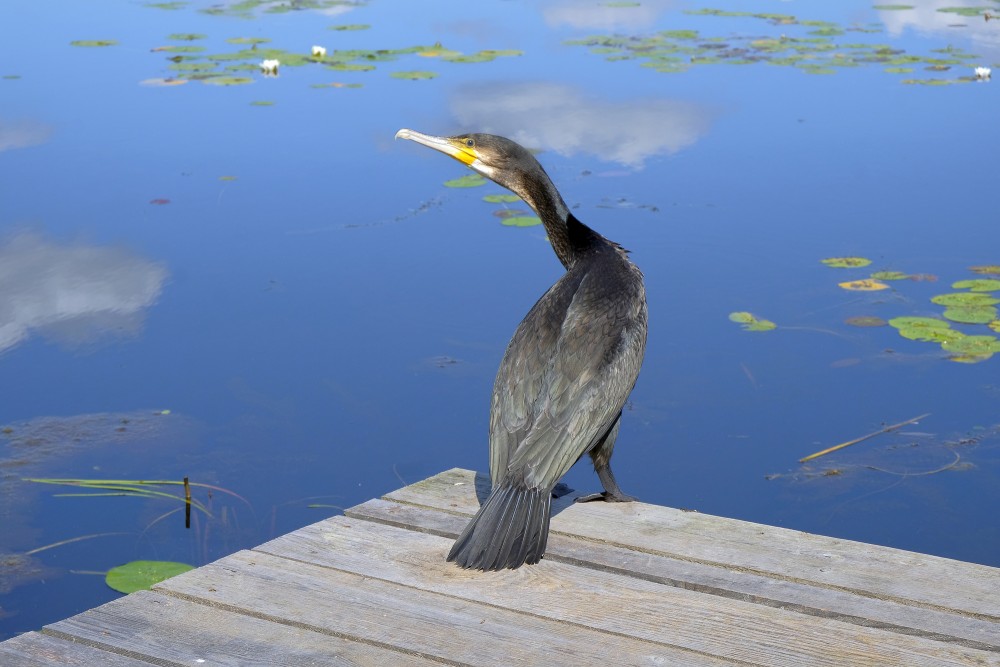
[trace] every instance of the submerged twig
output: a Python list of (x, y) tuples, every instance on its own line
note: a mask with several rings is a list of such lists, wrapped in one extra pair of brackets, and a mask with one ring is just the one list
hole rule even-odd
[(918, 421), (929, 416), (932, 413), (926, 413), (894, 425), (887, 426), (874, 432), (814, 453), (800, 459), (798, 463), (803, 463), (833, 452), (861, 442), (881, 434), (887, 433)]
[(902, 477), (921, 476), (939, 473), (954, 468), (961, 460), (961, 456), (958, 452), (952, 451), (955, 457), (952, 462), (944, 466), (932, 470), (919, 472), (897, 472), (874, 466), (866, 466), (868, 469)]
[(104, 533), (99, 533), (75, 537), (32, 549), (23, 553), (28, 556), (36, 554), (49, 549), (81, 541), (99, 537), (122, 535), (126, 535), (131, 534), (124, 532), (108, 532)]

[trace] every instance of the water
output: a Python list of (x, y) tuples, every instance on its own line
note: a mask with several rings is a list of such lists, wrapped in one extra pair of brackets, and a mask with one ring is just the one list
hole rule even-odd
[[(0, 637), (12, 636), (115, 598), (100, 573), (135, 558), (202, 564), (453, 466), (486, 470), (488, 406), (495, 368), (518, 321), (561, 271), (539, 227), (507, 228), (481, 198), (499, 187), (444, 188), (463, 168), (437, 153), (391, 139), (401, 126), (435, 134), (481, 129), (508, 134), (534, 147), (578, 217), (628, 248), (646, 276), (651, 320), (646, 362), (622, 425), (614, 469), (625, 491), (651, 502), (1000, 566), (997, 358), (957, 364), (936, 344), (906, 340), (890, 327), (862, 329), (843, 324), (852, 315), (940, 315), (930, 300), (979, 265), (1000, 263), (1000, 233), (995, 214), (997, 82), (931, 86), (902, 84), (903, 78), (971, 77), (973, 65), (1000, 66), (1000, 23), (941, 12), (929, 1), (907, 11), (875, 11), (866, 3), (643, 4), (637, 7), (547, 2), (373, 2), (282, 13), (250, 9), (251, 18), (203, 13), (212, 4), (193, 2), (171, 10), (137, 3), (98, 8), (65, 4), (13, 2), (0, 29), (0, 409), (5, 569), (0, 581)], [(828, 37), (835, 44), (864, 42), (929, 57), (949, 45), (977, 56), (944, 72), (891, 73), (878, 61), (815, 75), (788, 64), (703, 64), (679, 73), (657, 72), (639, 52), (624, 61), (567, 41), (610, 35), (649, 36), (665, 30), (700, 30), (696, 44), (747, 45), (752, 39), (809, 38), (807, 26), (686, 13), (706, 7), (787, 14), (872, 30)], [(275, 79), (248, 69), (251, 85), (139, 85), (177, 75), (162, 45), (202, 45), (206, 55), (238, 51), (235, 37), (269, 38), (257, 48), (398, 49), (435, 44), (470, 55), (486, 48), (522, 51), (487, 62), (457, 63), (407, 52), (363, 72), (284, 66)], [(179, 502), (166, 499), (56, 497), (69, 489), (23, 482), (26, 477), (178, 480), (184, 476), (240, 495), (194, 488), (213, 516), (197, 513), (186, 531)], [(876, 270), (934, 274), (938, 282), (893, 281), (889, 290), (864, 294), (836, 286)], [(800, 467), (799, 457), (927, 412), (929, 418)], [(780, 324), (775, 332), (743, 332), (727, 315), (744, 309)], [(873, 259), (868, 269), (828, 269), (819, 260), (846, 254)], [(582, 463), (566, 479), (581, 494), (599, 488), (594, 474)], [(411, 81), (391, 73), (432, 70), (438, 78)], [(109, 48), (70, 46), (88, 38), (118, 40)], [(955, 325), (968, 334), (989, 334), (985, 325)], [(203, 33), (204, 40), (167, 39), (173, 33)], [(365, 30), (330, 31), (344, 24), (368, 24)]]

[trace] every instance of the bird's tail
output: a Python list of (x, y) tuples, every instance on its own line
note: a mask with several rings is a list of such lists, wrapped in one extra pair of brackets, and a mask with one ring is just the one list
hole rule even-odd
[(514, 569), (525, 563), (531, 564), (538, 563), (545, 551), (549, 527), (551, 492), (547, 489), (534, 489), (502, 484), (493, 488), (488, 498), (456, 541), (447, 558), (464, 568), (490, 570)]

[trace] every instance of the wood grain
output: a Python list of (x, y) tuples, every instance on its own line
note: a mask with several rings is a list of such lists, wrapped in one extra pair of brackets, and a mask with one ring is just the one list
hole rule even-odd
[[(263, 544), (258, 551), (375, 578), (420, 590), (434, 590), (447, 595), (555, 620), (737, 661), (763, 665), (810, 665), (818, 667), (849, 664), (882, 665), (1000, 665), (1000, 655), (764, 606), (695, 592), (646, 580), (550, 561), (519, 570), (487, 573), (462, 570), (443, 559), (451, 540), (424, 533), (339, 516)], [(372, 544), (380, 545), (374, 551), (365, 547)]]

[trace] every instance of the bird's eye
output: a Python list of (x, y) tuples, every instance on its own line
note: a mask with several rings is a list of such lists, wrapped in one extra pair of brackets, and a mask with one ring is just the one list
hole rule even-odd
[(469, 148), (471, 148), (475, 146), (475, 140), (471, 138), (467, 138), (465, 142), (466, 146)]

